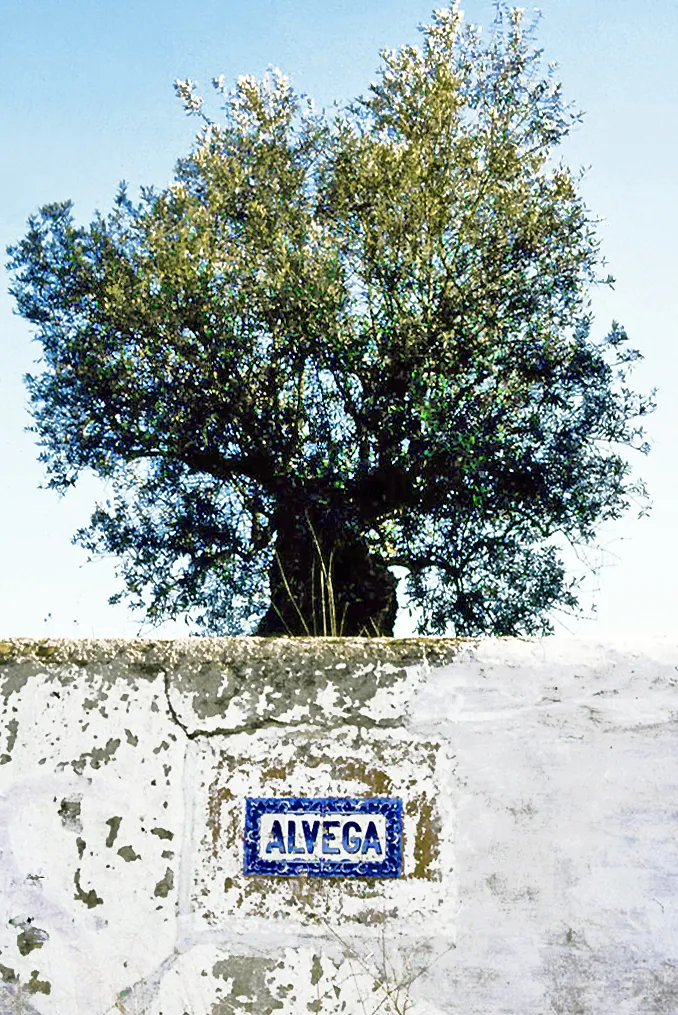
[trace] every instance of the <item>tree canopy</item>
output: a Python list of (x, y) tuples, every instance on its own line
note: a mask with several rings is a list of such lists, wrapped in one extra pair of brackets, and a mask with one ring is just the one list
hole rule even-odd
[(628, 387), (627, 368), (639, 356), (617, 323), (598, 341), (591, 337), (590, 287), (604, 283), (595, 219), (580, 194), (580, 178), (557, 159), (557, 147), (580, 117), (565, 103), (552, 66), (546, 66), (520, 11), (500, 6), (487, 43), (452, 4), (422, 27), (423, 46), (382, 52), (380, 74), (367, 95), (331, 116), (317, 113), (277, 70), (259, 80), (241, 76), (231, 91), (213, 81), (224, 105), (218, 121), (209, 119), (191, 81), (176, 82), (177, 93), (202, 123), (190, 153), (177, 163), (174, 182), (160, 191), (144, 187), (134, 202), (122, 184), (111, 211), (83, 227), (74, 223), (71, 202), (47, 205), (30, 220), (26, 237), (9, 249), (18, 312), (36, 327), (43, 372), (26, 380), (50, 486), (65, 491), (85, 469), (111, 481), (113, 493), (75, 538), (90, 551), (116, 555), (125, 596), (152, 621), (186, 615), (205, 633), (392, 634), (397, 605), (394, 567), (404, 567), (409, 601), (421, 609), (420, 634), (533, 634), (549, 632), (553, 609), (577, 609), (576, 581), (566, 573), (559, 545), (591, 543), (601, 522), (617, 518), (644, 489), (631, 478), (625, 449), (645, 447), (639, 420), (653, 405)]

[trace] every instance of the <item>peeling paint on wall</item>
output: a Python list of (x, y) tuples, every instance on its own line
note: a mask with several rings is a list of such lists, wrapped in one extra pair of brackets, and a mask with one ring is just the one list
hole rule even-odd
[[(161, 642), (15, 640), (0, 645), (0, 1011), (52, 1015), (217, 1015), (316, 1012), (343, 1015), (375, 1010), (391, 1014), (408, 999), (411, 1015), (461, 1011), (466, 1015), (591, 1015), (678, 1012), (675, 815), (678, 811), (675, 740), (678, 646), (660, 642), (618, 651), (572, 640), (459, 642), (451, 639), (250, 639)], [(398, 797), (404, 802), (403, 876), (392, 880), (244, 876), (242, 842), (246, 797)]]

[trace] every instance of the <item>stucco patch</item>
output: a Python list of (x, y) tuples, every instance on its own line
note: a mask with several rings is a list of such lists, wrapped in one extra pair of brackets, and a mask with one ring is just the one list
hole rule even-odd
[(48, 932), (30, 923), (26, 922), (17, 937), (17, 948), (22, 956), (26, 956), (33, 950), (42, 948), (45, 942), (49, 940), (49, 936)]
[(166, 868), (165, 874), (161, 880), (155, 885), (154, 894), (157, 897), (166, 898), (174, 886), (174, 876), (173, 872), (170, 868)]
[(140, 854), (136, 853), (131, 845), (127, 845), (117, 849), (117, 854), (123, 858), (127, 862), (132, 862), (141, 858)]
[(107, 819), (105, 823), (110, 828), (105, 843), (106, 847), (112, 848), (117, 837), (122, 820), (122, 816), (114, 816)]
[(58, 813), (64, 827), (72, 831), (82, 832), (82, 825), (80, 817), (82, 804), (80, 798), (76, 798), (72, 799), (62, 799), (58, 809)]
[(104, 900), (98, 896), (94, 888), (87, 891), (83, 890), (80, 883), (81, 873), (80, 869), (77, 869), (74, 876), (74, 882), (76, 889), (74, 897), (78, 901), (83, 903), (90, 909), (102, 904)]

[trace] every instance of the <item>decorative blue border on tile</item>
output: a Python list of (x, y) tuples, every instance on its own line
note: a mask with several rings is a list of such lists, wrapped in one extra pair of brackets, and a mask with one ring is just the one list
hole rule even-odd
[[(244, 874), (278, 876), (362, 877), (391, 878), (400, 877), (402, 869), (402, 800), (395, 798), (246, 798), (244, 846)], [(379, 814), (385, 817), (386, 833), (385, 854), (382, 860), (346, 860), (333, 861), (322, 858), (313, 861), (274, 859), (265, 859), (259, 856), (260, 818), (267, 813), (290, 814), (317, 814), (322, 817), (333, 814)]]

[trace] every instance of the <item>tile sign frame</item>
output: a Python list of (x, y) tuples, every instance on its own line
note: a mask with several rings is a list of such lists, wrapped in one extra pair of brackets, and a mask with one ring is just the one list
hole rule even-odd
[[(293, 876), (344, 877), (359, 878), (398, 878), (402, 872), (402, 800), (398, 798), (368, 798), (326, 797), (320, 798), (284, 797), (280, 798), (246, 798), (243, 870), (245, 874), (288, 877)], [(262, 815), (270, 813), (289, 816), (297, 814), (316, 815), (321, 819), (334, 815), (383, 815), (385, 819), (385, 847), (383, 859), (329, 860), (321, 856), (316, 860), (290, 860), (279, 858), (266, 859), (260, 856), (260, 823)]]

